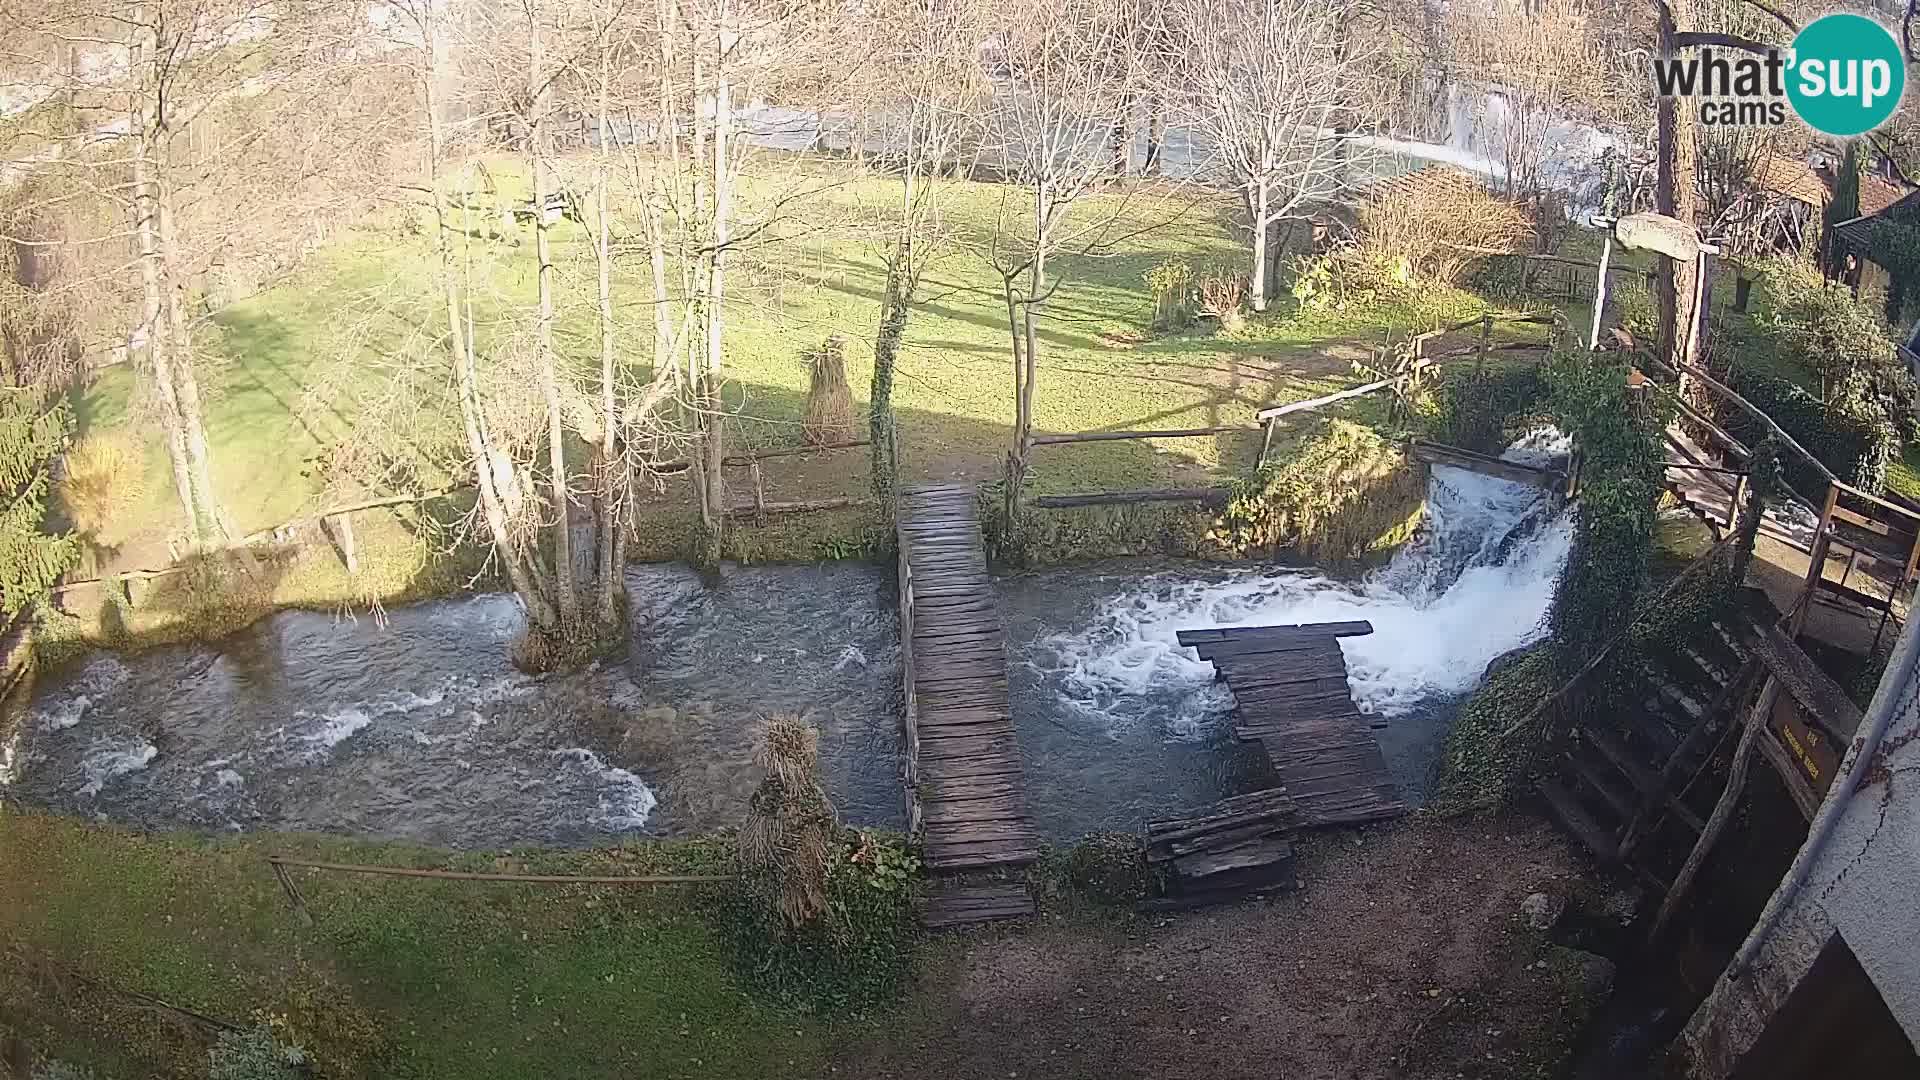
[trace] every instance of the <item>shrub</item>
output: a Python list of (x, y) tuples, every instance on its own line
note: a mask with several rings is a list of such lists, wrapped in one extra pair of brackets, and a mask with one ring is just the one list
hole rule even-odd
[(770, 719), (756, 762), (767, 774), (753, 797), (738, 843), (743, 873), (727, 904), (738, 966), (747, 982), (781, 1004), (811, 1012), (856, 1008), (885, 998), (908, 966), (911, 896), (920, 861), (896, 838), (840, 829), (819, 778), (817, 731), (800, 717), (781, 716)]
[(291, 1080), (301, 1075), (307, 1060), (305, 1053), (298, 1047), (280, 1043), (271, 1027), (258, 1025), (250, 1030), (222, 1032), (215, 1045), (209, 1052), (209, 1080)]
[(1155, 877), (1147, 865), (1139, 836), (1131, 833), (1092, 834), (1056, 855), (1050, 865), (1061, 884), (1095, 905), (1127, 908), (1155, 893)]
[(91, 435), (74, 443), (64, 457), (64, 474), (56, 488), (60, 506), (75, 530), (85, 535), (97, 536), (147, 494), (143, 456), (134, 442), (122, 435)]
[(1191, 324), (1195, 314), (1193, 293), (1194, 275), (1192, 268), (1186, 260), (1177, 256), (1171, 256), (1147, 271), (1142, 278), (1154, 298), (1152, 325), (1155, 329), (1171, 330), (1183, 328)]
[[(1876, 495), (1884, 488), (1888, 466), (1900, 454), (1900, 434), (1893, 423), (1866, 401), (1828, 403), (1788, 378), (1745, 367), (1729, 368), (1724, 352), (1709, 359), (1717, 374), (1756, 408), (1770, 416), (1801, 445), (1847, 483)], [(1713, 394), (1705, 401), (1718, 424), (1751, 448), (1770, 434), (1765, 425)], [(1825, 479), (1796, 453), (1782, 455), (1781, 466), (1791, 487), (1817, 502), (1825, 489)]]
[(1200, 312), (1218, 317), (1222, 328), (1229, 331), (1237, 330), (1244, 320), (1242, 312), (1247, 290), (1247, 281), (1243, 274), (1231, 267), (1216, 265), (1205, 269), (1197, 280), (1195, 290), (1199, 300)]
[(853, 439), (853, 399), (846, 372), (844, 338), (835, 335), (828, 338), (819, 349), (808, 354), (810, 380), (803, 425), (803, 439), (809, 445), (828, 445), (848, 442)]
[(847, 831), (836, 834), (827, 850), (824, 914), (799, 928), (788, 927), (750, 882), (728, 893), (720, 913), (725, 922), (737, 970), (748, 987), (777, 1005), (808, 1013), (823, 1014), (863, 1008), (889, 999), (912, 966), (912, 892), (921, 864), (900, 836), (863, 831)]
[(1485, 453), (1499, 453), (1521, 429), (1534, 426), (1549, 388), (1542, 368), (1529, 364), (1474, 372), (1460, 371), (1443, 381), (1438, 390), (1434, 415), (1428, 420), (1427, 427), (1437, 441)]
[(1424, 169), (1378, 186), (1378, 190), (1363, 201), (1356, 214), (1361, 248), (1377, 255), (1405, 259), (1414, 274), (1428, 281), (1450, 285), (1461, 281), (1470, 267), (1490, 254), (1526, 251), (1533, 237), (1533, 225), (1522, 207), (1494, 196), (1469, 175), (1453, 169)]
[(1353, 560), (1405, 538), (1424, 498), (1424, 484), (1418, 470), (1410, 467), (1401, 448), (1370, 429), (1337, 419), (1283, 462), (1271, 463), (1252, 477), (1237, 483), (1208, 537), (1237, 557), (1287, 548), (1312, 562)]

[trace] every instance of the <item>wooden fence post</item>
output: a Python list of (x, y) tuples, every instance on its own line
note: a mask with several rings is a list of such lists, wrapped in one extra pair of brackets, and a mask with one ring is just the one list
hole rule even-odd
[(756, 456), (751, 462), (750, 471), (754, 492), (755, 520), (757, 524), (764, 524), (766, 506), (763, 471), (759, 460)]
[(322, 528), (332, 539), (342, 558), (344, 564), (350, 575), (358, 576), (357, 553), (351, 511), (328, 516), (322, 519)]
[(1490, 341), (1493, 325), (1493, 315), (1489, 312), (1482, 315), (1481, 324), (1481, 334), (1475, 369), (1475, 376), (1477, 380), (1483, 373), (1490, 349)]

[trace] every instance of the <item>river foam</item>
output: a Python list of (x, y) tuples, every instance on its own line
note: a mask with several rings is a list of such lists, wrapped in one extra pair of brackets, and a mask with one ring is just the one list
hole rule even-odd
[[(1405, 715), (1431, 699), (1462, 694), (1476, 686), (1492, 659), (1542, 636), (1553, 590), (1573, 542), (1571, 511), (1554, 506), (1553, 497), (1528, 486), (1444, 466), (1433, 468), (1423, 532), (1386, 566), (1358, 582), (1341, 582), (1319, 574), (1293, 571), (1233, 573), (1223, 580), (1197, 581), (1164, 574), (1121, 592), (1102, 606), (1090, 623), (1047, 639), (1063, 693), (1078, 710), (1106, 715), (1116, 724), (1139, 723), (1143, 715), (1125, 705), (1129, 697), (1185, 692), (1179, 717), (1156, 717), (1174, 738), (1191, 737), (1211, 730), (1232, 708), (1232, 698), (1216, 681), (1213, 665), (1176, 641), (1178, 631), (1211, 627), (1367, 620), (1374, 633), (1342, 639), (1354, 699), (1361, 711), (1389, 718)], [(1544, 432), (1520, 441), (1506, 456), (1534, 462), (1563, 449), (1564, 441)]]

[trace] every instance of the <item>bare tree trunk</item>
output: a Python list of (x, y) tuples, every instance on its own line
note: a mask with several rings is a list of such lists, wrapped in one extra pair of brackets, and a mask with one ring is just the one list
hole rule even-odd
[(569, 632), (579, 624), (580, 600), (576, 585), (572, 549), (569, 479), (565, 454), (565, 423), (560, 399), (552, 341), (554, 311), (552, 262), (547, 209), (550, 179), (545, 158), (546, 115), (550, 98), (543, 68), (543, 47), (538, 10), (530, 10), (530, 88), (531, 94), (530, 155), (533, 173), (538, 304), (536, 327), (536, 365), (546, 414), (551, 498), (557, 519), (553, 539), (555, 584), (561, 620)]
[(725, 0), (721, 0), (716, 27), (712, 175), (713, 200), (710, 233), (712, 251), (706, 293), (706, 355), (702, 378), (706, 421), (701, 468), (705, 476), (701, 561), (705, 565), (718, 565), (725, 520), (725, 494), (722, 467), (725, 450), (720, 382), (723, 362), (725, 281), (733, 182), (730, 166), (731, 86), (725, 60), (731, 43)]
[(557, 629), (558, 617), (514, 541), (505, 488), (513, 483), (511, 476), (500, 477), (498, 464), (509, 461), (504, 452), (495, 450), (487, 436), (472, 346), (461, 316), (460, 297), (447, 238), (450, 230), (440, 171), (444, 142), (439, 95), (441, 44), (436, 26), (429, 22), (426, 33), (423, 79), (429, 134), (429, 192), (435, 216), (436, 252), (442, 279), (455, 388), (468, 449), (473, 463), (478, 499), (491, 541), (515, 592), (526, 607), (530, 622), (545, 633)]
[(132, 163), (133, 209), (143, 294), (143, 315), (154, 390), (176, 492), (190, 535), (196, 543), (221, 534), (222, 524), (204, 466), (205, 448), (203, 431), (196, 442), (202, 453), (197, 457), (192, 433), (200, 418), (197, 385), (191, 412), (181, 400), (179, 368), (190, 361), (184, 340), (176, 340), (176, 327), (184, 330), (183, 320), (175, 319), (162, 232), (165, 221), (159, 186), (152, 173), (164, 122), (148, 111), (160, 98), (160, 89), (152, 77), (158, 46), (156, 31), (146, 17), (146, 5), (137, 3), (130, 14), (136, 33), (129, 64), (137, 79), (129, 121), (134, 151)]
[[(148, 170), (148, 127), (145, 110), (147, 92), (144, 84), (135, 92), (130, 118), (130, 132), (135, 149), (132, 163), (133, 207), (143, 291), (143, 319), (155, 394), (177, 497), (191, 536), (201, 535), (184, 433), (171, 366), (167, 325), (162, 314), (163, 299), (156, 233), (156, 201)], [(144, 23), (144, 5), (136, 5), (132, 17), (140, 37), (130, 60), (135, 72), (145, 72), (143, 54), (151, 51), (150, 34)]]
[(202, 405), (192, 358), (191, 337), (182, 300), (185, 285), (177, 254), (178, 245), (173, 225), (172, 190), (166, 180), (164, 158), (160, 166), (158, 217), (161, 267), (165, 276), (165, 294), (171, 346), (174, 351), (171, 373), (175, 384), (189, 473), (199, 521), (205, 522), (213, 535), (228, 539), (232, 535), (211, 480), (211, 452), (206, 438)]
[(1158, 175), (1162, 170), (1162, 151), (1165, 135), (1164, 97), (1156, 88), (1147, 98), (1148, 124), (1145, 157), (1142, 172), (1146, 176)]
[(1046, 254), (1053, 239), (1050, 234), (1051, 208), (1045, 180), (1035, 186), (1035, 223), (1034, 256), (1029, 264), (1026, 296), (1015, 302), (1010, 281), (1006, 285), (1010, 325), (1015, 337), (1016, 409), (1015, 427), (1006, 480), (1006, 508), (1009, 524), (1017, 518), (1032, 446), (1032, 413), (1038, 353), (1037, 321), (1040, 305), (1044, 303)]
[(1265, 312), (1268, 304), (1266, 283), (1269, 224), (1268, 219), (1269, 189), (1267, 181), (1256, 181), (1250, 208), (1253, 225), (1253, 245), (1252, 262), (1249, 280), (1249, 296), (1254, 312)]
[[(1656, 209), (1687, 224), (1696, 225), (1696, 121), (1693, 112), (1676, 97), (1657, 98)], [(1658, 279), (1659, 353), (1668, 362), (1695, 363), (1699, 348), (1697, 340), (1686, 356), (1680, 355), (1685, 337), (1684, 328), (1695, 315), (1692, 310), (1695, 270), (1692, 260), (1661, 259)], [(1654, 0), (1658, 51), (1664, 59), (1676, 55), (1675, 33), (1692, 22), (1691, 0)]]
[(598, 111), (601, 136), (595, 164), (595, 190), (597, 294), (601, 353), (601, 435), (595, 479), (597, 483), (596, 528), (599, 542), (598, 569), (598, 618), (603, 633), (619, 626), (623, 580), (623, 550), (617, 539), (625, 532), (625, 465), (617, 452), (618, 406), (616, 392), (616, 350), (611, 280), (611, 256), (606, 133), (609, 121), (608, 93), (610, 80), (608, 46), (603, 33), (600, 49)]

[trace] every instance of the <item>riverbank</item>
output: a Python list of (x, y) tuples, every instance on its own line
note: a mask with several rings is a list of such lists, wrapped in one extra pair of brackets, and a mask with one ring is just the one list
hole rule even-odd
[(284, 1018), (334, 1077), (513, 1078), (541, 1075), (696, 1077), (1095, 1075), (1114, 1077), (1531, 1077), (1551, 1075), (1600, 990), (1599, 965), (1554, 946), (1521, 912), (1530, 895), (1577, 896), (1591, 890), (1581, 866), (1551, 827), (1526, 815), (1410, 822), (1363, 832), (1322, 834), (1302, 846), (1302, 891), (1277, 900), (1158, 920), (1106, 913), (1051, 886), (1041, 918), (1023, 927), (917, 940), (920, 975), (896, 1007), (832, 1022), (777, 1011), (753, 1000), (733, 973), (706, 894), (683, 887), (604, 889), (300, 875), (313, 926), (299, 920), (263, 860), (270, 850), (311, 859), (516, 871), (632, 874), (711, 871), (725, 860), (724, 840), (652, 843), (603, 850), (462, 855), (300, 836), (209, 839), (170, 833), (148, 835), (0, 809), (0, 936), (0, 1024), (56, 1056), (95, 1065), (104, 1078), (193, 1076), (205, 1065), (196, 1025), (156, 1019), (152, 1003), (120, 996), (125, 990), (243, 1026), (256, 1014)]

